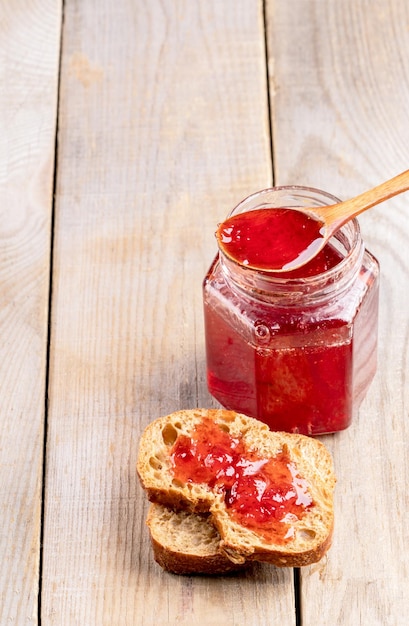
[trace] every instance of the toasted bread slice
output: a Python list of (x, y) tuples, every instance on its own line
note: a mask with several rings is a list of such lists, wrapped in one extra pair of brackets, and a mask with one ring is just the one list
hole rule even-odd
[(148, 513), (146, 522), (149, 528), (154, 557), (157, 563), (164, 569), (172, 573), (186, 575), (198, 574), (217, 575), (229, 573), (242, 569), (248, 564), (235, 564), (220, 551), (220, 535), (211, 523), (208, 514), (195, 514), (182, 511), (176, 512), (161, 505), (151, 504)]
[[(247, 560), (267, 561), (278, 566), (303, 566), (318, 561), (330, 547), (334, 522), (333, 495), (336, 480), (334, 475), (332, 459), (326, 447), (316, 439), (302, 435), (270, 431), (266, 425), (252, 418), (222, 409), (194, 409), (177, 412), (153, 421), (146, 429), (141, 438), (137, 469), (140, 480), (150, 500), (173, 509), (196, 513), (210, 513), (212, 523), (221, 535), (220, 549), (233, 563), (243, 563)], [(202, 480), (201, 476), (209, 464), (216, 463), (224, 459), (223, 480), (216, 478)], [(197, 449), (204, 445), (209, 452), (208, 457), (193, 459)], [(235, 455), (236, 459), (230, 468), (226, 459)], [(186, 459), (197, 463), (196, 469), (192, 464), (182, 467)], [(179, 453), (182, 442), (187, 452)], [(274, 469), (266, 476), (265, 467)], [(229, 484), (227, 474), (234, 476)]]

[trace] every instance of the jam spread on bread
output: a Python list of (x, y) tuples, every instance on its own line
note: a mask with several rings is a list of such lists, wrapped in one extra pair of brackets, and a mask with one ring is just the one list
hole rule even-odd
[(233, 436), (221, 426), (206, 417), (194, 430), (191, 437), (184, 435), (179, 435), (173, 445), (171, 451), (174, 479), (184, 484), (193, 483), (206, 483), (211, 489), (223, 493), (225, 504), (231, 518), (245, 527), (259, 534), (265, 539), (284, 544), (292, 538), (294, 521), (300, 519), (314, 503), (309, 493), (307, 481), (300, 476), (285, 447), (274, 458), (265, 458), (255, 451), (248, 450), (242, 437)]

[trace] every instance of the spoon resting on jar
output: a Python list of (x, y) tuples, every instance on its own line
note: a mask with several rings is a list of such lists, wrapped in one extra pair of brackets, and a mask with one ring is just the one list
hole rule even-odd
[(219, 247), (228, 258), (253, 270), (278, 273), (291, 271), (306, 264), (316, 256), (339, 228), (350, 220), (366, 210), (399, 194), (409, 190), (409, 169), (391, 179), (349, 200), (332, 205), (319, 207), (282, 207), (276, 208), (265, 206), (232, 216), (219, 225), (216, 235)]

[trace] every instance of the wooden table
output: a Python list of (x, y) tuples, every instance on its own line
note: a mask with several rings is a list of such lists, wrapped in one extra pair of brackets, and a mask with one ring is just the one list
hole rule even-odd
[(322, 188), (344, 199), (409, 168), (409, 4), (404, 0), (110, 0), (12, 0), (0, 6), (1, 137), (0, 320), (1, 375), (0, 486), (1, 527), (0, 624), (75, 626), (173, 625), (390, 626), (406, 624), (409, 612), (408, 522), (409, 498), (409, 230), (408, 195), (403, 195), (365, 214), (360, 221), (366, 243), (382, 264), (378, 373), (354, 423), (347, 431), (324, 438), (333, 454), (337, 473), (335, 537), (329, 555), (321, 563), (297, 572), (260, 565), (250, 573), (216, 579), (172, 576), (162, 571), (152, 560), (145, 524), (146, 502), (135, 473), (139, 436), (148, 421), (181, 408), (216, 405), (206, 389), (201, 281), (215, 253), (214, 231), (218, 221), (247, 194), (274, 184), (298, 184)]

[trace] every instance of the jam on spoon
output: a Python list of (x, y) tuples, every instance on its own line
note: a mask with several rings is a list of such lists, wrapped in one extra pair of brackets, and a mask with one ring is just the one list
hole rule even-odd
[(231, 259), (254, 270), (277, 272), (290, 271), (304, 265), (317, 255), (340, 227), (357, 215), (386, 200), (409, 189), (409, 169), (395, 177), (349, 200), (328, 206), (320, 207), (262, 208), (234, 215), (219, 225), (216, 235), (220, 249)]

